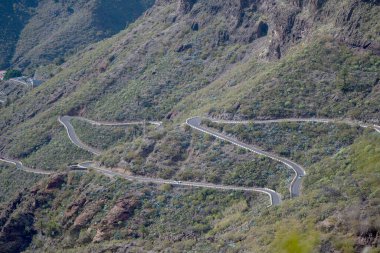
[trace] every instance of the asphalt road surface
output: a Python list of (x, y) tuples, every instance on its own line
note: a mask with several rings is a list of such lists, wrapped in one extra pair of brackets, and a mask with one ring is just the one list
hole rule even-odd
[[(79, 168), (84, 170), (93, 169), (107, 176), (114, 177), (121, 177), (128, 180), (146, 183), (166, 184), (192, 187), (207, 188), (225, 190), (231, 190), (251, 192), (257, 192), (267, 194), (270, 198), (271, 205), (277, 205), (281, 204), (281, 196), (276, 192), (267, 188), (241, 187), (214, 184), (198, 182), (167, 180), (162, 179), (137, 176), (132, 176), (116, 172), (99, 166), (93, 162), (85, 162), (77, 165)], [(212, 129), (201, 126), (201, 117), (195, 117), (187, 120), (186, 123), (194, 129), (213, 136), (217, 138), (253, 152), (273, 159), (282, 163), (294, 170), (296, 175), (293, 179), (290, 188), (291, 196), (299, 196), (302, 177), (306, 175), (305, 171), (302, 166), (288, 159), (266, 152), (255, 146), (246, 144), (234, 138), (227, 136)], [(75, 118), (87, 122), (94, 125), (115, 126), (122, 126), (142, 124), (153, 124), (161, 127), (162, 122), (154, 121), (118, 122), (98, 122), (80, 117), (60, 116), (59, 121), (65, 128), (69, 138), (73, 144), (96, 155), (100, 155), (101, 151), (88, 146), (81, 141), (76, 134), (74, 128), (70, 122), (71, 118)], [(372, 128), (380, 133), (380, 126), (376, 125), (367, 124), (360, 122), (345, 120), (310, 118), (308, 119), (291, 118), (287, 119), (263, 120), (239, 121), (218, 120), (212, 119), (210, 120), (216, 123), (235, 124), (243, 124), (252, 123), (259, 124), (289, 122), (310, 122), (333, 123), (343, 123), (351, 125), (358, 125), (365, 128)], [(54, 174), (55, 172), (46, 171), (28, 168), (18, 161), (2, 157), (0, 157), (1, 162), (12, 164), (18, 169), (31, 173), (46, 175)]]
[(125, 122), (99, 122), (84, 118), (80, 117), (64, 116), (60, 117), (59, 117), (58, 121), (64, 126), (67, 132), (69, 138), (72, 143), (78, 147), (87, 151), (95, 155), (99, 155), (103, 152), (102, 151), (95, 148), (89, 146), (82, 142), (77, 135), (74, 128), (71, 123), (71, 119), (76, 119), (84, 121), (93, 125), (102, 126), (100, 125), (107, 126), (124, 126), (133, 125), (152, 124), (157, 126), (161, 126), (162, 122), (152, 121), (147, 121)]
[(104, 126), (120, 126), (137, 125), (150, 124), (158, 126), (162, 126), (162, 122), (156, 121), (143, 121), (125, 122), (114, 122), (96, 121), (92, 120), (81, 117), (73, 116), (63, 116), (70, 119), (76, 119), (84, 121), (93, 125)]
[(87, 151), (95, 155), (100, 155), (101, 153), (101, 151), (99, 150), (89, 146), (83, 143), (76, 134), (73, 126), (72, 125), (70, 121), (73, 118), (69, 116), (62, 116), (64, 117), (59, 117), (58, 121), (65, 127), (66, 131), (71, 142), (78, 147)]
[[(198, 187), (218, 189), (231, 190), (238, 190), (256, 192), (267, 194), (270, 198), (271, 205), (279, 205), (281, 202), (281, 196), (276, 192), (270, 189), (266, 188), (258, 188), (240, 187), (221, 185), (210, 184), (206, 183), (194, 182), (182, 182), (171, 180), (166, 180), (154, 178), (142, 177), (134, 176), (130, 176), (112, 171), (98, 166), (92, 162), (79, 163), (79, 167), (86, 169), (90, 168), (90, 167), (103, 174), (109, 176), (118, 176), (130, 180), (141, 182), (178, 185)], [(59, 122), (64, 126), (67, 132), (69, 138), (73, 144), (96, 155), (100, 155), (101, 151), (95, 149), (83, 143), (78, 137), (75, 132), (75, 130), (70, 121), (73, 117), (68, 116), (64, 116), (59, 118)], [(79, 117), (74, 117), (76, 118), (90, 123), (96, 125), (103, 125), (114, 126), (138, 124), (141, 124), (145, 122), (118, 123), (104, 122), (98, 122)], [(161, 125), (161, 122), (149, 122), (150, 124)]]
[[(206, 127), (201, 126), (201, 117), (193, 117), (195, 118), (188, 119), (186, 123), (191, 127), (198, 130), (211, 135), (222, 140), (227, 141), (238, 146), (246, 149), (258, 154), (266, 156), (275, 160), (281, 162), (287, 166), (295, 171), (295, 176), (291, 182), (290, 191), (292, 197), (298, 196), (300, 195), (300, 191), (302, 179), (306, 174), (304, 168), (296, 163), (288, 159), (281, 157), (275, 155), (261, 150), (257, 147), (252, 145), (248, 145), (241, 142), (235, 139), (213, 130)], [(293, 122), (307, 122), (330, 123), (338, 123), (347, 124), (353, 126), (359, 126), (365, 128), (371, 128), (380, 133), (380, 126), (377, 125), (364, 123), (360, 121), (346, 120), (338, 119), (316, 118), (287, 118), (283, 119), (263, 120), (244, 120), (246, 121), (222, 120), (212, 119), (206, 118), (216, 123), (227, 124), (246, 124), (250, 123), (259, 124), (278, 123)]]
[(241, 187), (221, 185), (212, 184), (208, 183), (196, 182), (185, 181), (167, 180), (163, 179), (146, 177), (138, 176), (132, 176), (121, 173), (116, 172), (108, 169), (102, 168), (93, 162), (85, 162), (78, 164), (78, 166), (85, 169), (93, 169), (105, 175), (113, 177), (116, 176), (132, 181), (140, 182), (145, 183), (166, 184), (173, 185), (194, 187), (201, 188), (206, 188), (224, 190), (229, 190), (251, 192), (257, 192), (267, 194), (270, 198), (270, 205), (277, 205), (281, 204), (281, 196), (273, 190), (266, 188)]
[(246, 144), (234, 138), (225, 135), (209, 128), (201, 126), (202, 119), (199, 117), (195, 117), (187, 120), (186, 123), (192, 128), (202, 132), (213, 136), (217, 138), (231, 143), (244, 149), (248, 150), (257, 154), (265, 156), (282, 163), (293, 170), (295, 174), (290, 186), (290, 193), (292, 197), (300, 196), (300, 190), (302, 177), (306, 175), (304, 168), (300, 165), (290, 160), (273, 154), (268, 152), (264, 151), (257, 147), (252, 145)]
[(0, 161), (10, 164), (15, 165), (17, 169), (27, 172), (37, 174), (46, 175), (50, 175), (55, 173), (53, 172), (45, 171), (41, 170), (33, 169), (27, 167), (22, 164), (22, 162), (13, 160), (12, 159), (4, 158), (0, 158)]

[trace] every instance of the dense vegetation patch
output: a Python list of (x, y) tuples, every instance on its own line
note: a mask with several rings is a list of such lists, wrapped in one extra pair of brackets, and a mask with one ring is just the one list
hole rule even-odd
[[(46, 242), (53, 243), (58, 246), (73, 250), (81, 251), (94, 247), (102, 247), (109, 242), (116, 244), (121, 242), (135, 249), (161, 251), (168, 247), (179, 250), (188, 250), (197, 244), (197, 239), (206, 236), (211, 237), (239, 219), (240, 212), (255, 214), (260, 206), (267, 204), (267, 196), (259, 194), (244, 194), (240, 192), (227, 192), (203, 189), (190, 189), (165, 185), (157, 187), (141, 184), (130, 183), (121, 179), (112, 180), (92, 173), (88, 174), (75, 174), (54, 176), (36, 186), (33, 191), (28, 192), (21, 196), (22, 201), (18, 206), (11, 209), (9, 221), (18, 215), (24, 215), (26, 211), (32, 214), (33, 233), (40, 235), (34, 237), (29, 247), (43, 251), (48, 248)], [(28, 210), (28, 205), (34, 198), (38, 199), (40, 204)], [(212, 244), (208, 247), (211, 251), (218, 247), (217, 244)], [(227, 217), (234, 213), (234, 218)], [(9, 245), (4, 241), (4, 247)], [(7, 227), (13, 226), (9, 223)], [(206, 240), (202, 239), (204, 245)], [(97, 240), (97, 244), (92, 243)]]
[(8, 70), (7, 70), (4, 76), (4, 80), (9, 80), (9, 79), (22, 76), (22, 74), (20, 70), (10, 69)]
[[(378, 181), (380, 157), (378, 153), (380, 137), (377, 133), (366, 132), (351, 145), (342, 149), (336, 156), (325, 158), (312, 165), (304, 182), (303, 195), (297, 199), (285, 201), (280, 207), (264, 208), (267, 196), (235, 192), (220, 192), (212, 190), (178, 188), (165, 185), (159, 187), (128, 183), (121, 179), (112, 180), (95, 174), (69, 174), (60, 185), (57, 177), (39, 185), (31, 194), (37, 194), (45, 204), (35, 209), (34, 214), (38, 221), (34, 227), (40, 235), (34, 237), (30, 248), (45, 250), (47, 241), (62, 249), (76, 251), (117, 248), (121, 249), (127, 245), (130, 250), (159, 251), (167, 249), (181, 251), (198, 250), (239, 252), (244, 251), (277, 252), (312, 252), (316, 249), (324, 251), (338, 250), (345, 252), (359, 252), (366, 246), (376, 248), (376, 237), (380, 228), (377, 222), (380, 218), (378, 213), (379, 193)], [(19, 204), (17, 213), (22, 214), (27, 202)], [(94, 238), (100, 239), (97, 244), (93, 243)], [(32, 195), (23, 200), (32, 200)], [(99, 230), (103, 233), (100, 238)], [(124, 212), (129, 214), (120, 216)]]

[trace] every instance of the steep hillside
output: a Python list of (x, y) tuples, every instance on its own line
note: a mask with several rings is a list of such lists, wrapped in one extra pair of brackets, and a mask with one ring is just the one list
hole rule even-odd
[(1, 44), (0, 51), (0, 68), (2, 69), (8, 66), (11, 60), (15, 50), (15, 46), (17, 42), (19, 35), (22, 31), (23, 27), (27, 22), (31, 15), (31, 10), (37, 6), (37, 1), (2, 1), (0, 4), (0, 22), (1, 20), (0, 39)]
[[(91, 47), (73, 58), (45, 85), (34, 90), (18, 102), (2, 109), (0, 126), (1, 132), (0, 150), (14, 157), (25, 157), (49, 144), (57, 133), (63, 130), (57, 121), (57, 117), (64, 114), (82, 114), (94, 119), (109, 120), (150, 119), (161, 120), (165, 118), (182, 120), (194, 113), (209, 113), (217, 117), (263, 117), (296, 116), (345, 117), (376, 122), (379, 118), (379, 59), (376, 48), (351, 48), (354, 39), (341, 31), (349, 25), (336, 18), (344, 14), (359, 17), (365, 11), (373, 16), (366, 21), (358, 18), (356, 26), (361, 27), (352, 34), (362, 33), (361, 38), (371, 37), (375, 46), (380, 37), (371, 29), (373, 20), (378, 20), (378, 5), (359, 1), (352, 1), (337, 4), (333, 1), (327, 1), (318, 9), (312, 2), (302, 6), (272, 2), (231, 2), (224, 4), (215, 0), (214, 2), (197, 2), (186, 15), (187, 6), (182, 3), (161, 1), (143, 18), (115, 37)], [(276, 40), (279, 33), (287, 35), (299, 32), (294, 23), (311, 23), (302, 33), (304, 37), (297, 41), (284, 39)], [(276, 24), (277, 16), (276, 11), (298, 20), (287, 27)], [(261, 29), (263, 23), (268, 24), (268, 31), (265, 35)], [(352, 43), (342, 45), (339, 35)], [(277, 56), (278, 51), (283, 57), (279, 60), (267, 60)], [(22, 131), (24, 136), (12, 134)], [(275, 42), (277, 50), (272, 51)]]
[[(270, 187), (281, 193), (285, 201), (281, 206), (266, 208), (262, 196), (238, 193), (221, 193), (217, 191), (171, 189), (127, 183), (122, 179), (109, 180), (96, 174), (61, 176), (60, 186), (48, 189), (46, 180), (30, 192), (25, 192), (18, 207), (0, 217), (9, 226), (0, 233), (0, 243), (21, 236), (5, 233), (13, 226), (21, 226), (27, 240), (6, 246), (11, 250), (19, 244), (30, 250), (46, 251), (50, 246), (74, 251), (163, 251), (171, 249), (175, 252), (197, 251), (226, 252), (360, 252), (378, 248), (380, 227), (378, 223), (379, 189), (379, 133), (353, 125), (298, 123), (259, 126), (253, 125), (230, 127), (224, 125), (212, 126), (226, 133), (300, 163), (306, 168), (301, 198), (289, 199), (288, 190), (292, 171), (270, 159), (259, 157), (182, 125), (190, 116), (205, 116), (224, 119), (261, 119), (306, 117), (348, 119), (378, 124), (380, 119), (380, 1), (349, 0), (267, 1), (247, 0), (159, 0), (148, 12), (115, 36), (87, 47), (53, 70), (54, 74), (46, 83), (0, 109), (0, 154), (24, 161), (25, 165), (50, 170), (58, 170), (74, 162), (95, 159), (104, 166), (135, 175), (233, 185)], [(101, 127), (73, 121), (81, 139), (104, 152), (97, 158), (70, 143), (65, 130), (58, 120), (61, 115), (81, 116), (100, 121), (164, 121), (161, 127), (122, 129)], [(34, 200), (42, 199), (41, 205), (35, 205), (30, 213), (25, 212)], [(76, 199), (78, 192), (84, 193), (86, 198)], [(86, 218), (84, 222), (74, 223), (78, 217)], [(99, 201), (100, 210), (91, 206)], [(16, 222), (20, 216), (25, 218), (21, 224)]]
[(156, 187), (151, 185), (131, 183), (121, 179), (109, 179), (94, 173), (85, 174), (77, 173), (55, 175), (40, 182), (32, 188), (14, 196), (3, 209), (0, 215), (0, 245), (4, 252), (16, 252), (22, 249), (28, 252), (51, 252), (51, 246), (57, 252), (102, 252), (106, 251), (121, 252), (183, 252), (196, 251), (219, 252), (282, 252), (286, 253), (301, 252), (363, 252), (364, 248), (370, 252), (377, 252), (379, 245), (379, 196), (378, 181), (380, 157), (378, 152), (380, 140), (379, 134), (367, 132), (352, 145), (343, 149), (336, 155), (315, 163), (308, 168), (309, 173), (304, 182), (303, 196), (292, 200), (288, 200), (278, 207), (266, 207), (267, 199), (264, 195), (165, 186)]
[(1, 57), (0, 68), (4, 68), (10, 65), (16, 66), (22, 69), (32, 69), (40, 65), (48, 64), (53, 62), (62, 63), (66, 56), (76, 52), (89, 44), (111, 36), (123, 29), (137, 18), (148, 8), (153, 4), (154, 0), (116, 1), (61, 1), (57, 0), (25, 1), (14, 0), (16, 1), (4, 1), (0, 4), (1, 20), (2, 28), (0, 38), (0, 47)]
[(20, 171), (15, 171), (13, 167), (9, 165), (4, 164), (0, 164), (0, 174), (1, 178), (0, 183), (1, 192), (0, 193), (0, 212), (2, 211), (3, 205), (16, 196), (20, 191), (24, 191), (27, 188), (33, 185), (37, 182), (42, 179), (42, 175), (36, 175)]

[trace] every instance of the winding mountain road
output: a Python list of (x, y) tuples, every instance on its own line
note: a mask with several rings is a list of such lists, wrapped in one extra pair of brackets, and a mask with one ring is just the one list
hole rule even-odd
[[(232, 144), (260, 155), (265, 156), (282, 163), (294, 171), (295, 175), (290, 185), (289, 189), (291, 197), (296, 197), (300, 195), (300, 191), (302, 179), (306, 174), (305, 169), (300, 165), (286, 158), (278, 156), (269, 152), (263, 150), (258, 147), (244, 143), (236, 139), (201, 125), (202, 120), (201, 116), (187, 119), (185, 123), (194, 129), (213, 136), (224, 141), (230, 142)], [(281, 204), (281, 196), (276, 192), (267, 188), (256, 188), (240, 187), (194, 182), (182, 182), (178, 181), (127, 175), (103, 168), (99, 167), (93, 162), (86, 162), (79, 165), (82, 168), (87, 169), (92, 168), (99, 172), (109, 176), (117, 176), (122, 177), (128, 180), (161, 184), (181, 185), (188, 186), (229, 190), (238, 190), (264, 193), (270, 196), (272, 206)], [(151, 121), (147, 122), (142, 121), (117, 123), (111, 122), (99, 122), (80, 117), (63, 116), (59, 117), (59, 121), (65, 128), (71, 142), (77, 146), (96, 155), (100, 155), (101, 151), (88, 146), (81, 141), (76, 134), (73, 126), (70, 121), (73, 118), (87, 122), (93, 125), (116, 126), (122, 126), (144, 124), (146, 123), (161, 126), (162, 122)], [(331, 119), (311, 118), (289, 118), (285, 119), (265, 120), (236, 121), (208, 119), (215, 123), (232, 124), (245, 124), (249, 123), (262, 124), (272, 123), (293, 122), (308, 122), (331, 123), (342, 123), (352, 125), (358, 125), (365, 128), (372, 128), (380, 133), (380, 126), (367, 124), (357, 121)]]
[[(290, 186), (290, 193), (292, 197), (300, 196), (300, 191), (302, 178), (306, 175), (305, 169), (300, 165), (286, 158), (281, 157), (262, 150), (258, 147), (251, 145), (246, 144), (242, 142), (211, 129), (206, 127), (201, 126), (202, 118), (198, 117), (187, 119), (186, 124), (195, 129), (204, 133), (209, 134), (219, 139), (226, 141), (257, 154), (265, 156), (282, 163), (293, 170), (295, 174)], [(278, 123), (295, 122), (306, 122), (329, 123), (338, 123), (347, 124), (353, 126), (359, 126), (365, 128), (372, 128), (376, 131), (380, 133), (380, 126), (376, 125), (367, 124), (359, 121), (345, 120), (334, 119), (320, 118), (286, 118), (282, 119), (262, 120), (250, 120), (242, 121), (224, 120), (220, 120), (209, 118), (205, 118), (215, 123), (226, 124), (246, 124), (250, 123), (259, 124)]]
[(300, 165), (290, 160), (270, 153), (262, 150), (255, 146), (246, 144), (234, 138), (225, 135), (209, 128), (201, 126), (202, 119), (199, 117), (195, 117), (187, 120), (185, 123), (194, 129), (213, 136), (217, 138), (231, 143), (244, 149), (248, 150), (257, 154), (265, 156), (284, 164), (295, 172), (295, 176), (292, 181), (290, 187), (290, 193), (292, 197), (300, 196), (300, 189), (302, 177), (306, 175), (304, 168)]
[[(281, 196), (274, 191), (270, 189), (266, 188), (258, 188), (240, 187), (219, 185), (207, 183), (193, 182), (184, 181), (168, 180), (156, 178), (152, 178), (139, 176), (133, 176), (120, 173), (104, 168), (99, 167), (96, 163), (92, 162), (85, 162), (78, 164), (78, 167), (84, 169), (93, 169), (102, 174), (113, 177), (115, 176), (123, 178), (127, 180), (143, 183), (165, 184), (181, 186), (186, 186), (200, 188), (206, 188), (222, 190), (229, 190), (251, 192), (256, 192), (263, 193), (268, 195), (270, 199), (270, 205), (277, 205), (281, 204)], [(30, 173), (36, 174), (47, 175), (51, 175), (55, 173), (55, 172), (44, 171), (42, 170), (31, 169), (23, 165), (22, 162), (4, 158), (0, 158), (0, 161), (11, 164), (16, 166), (17, 169)]]
[[(244, 187), (211, 184), (209, 183), (169, 180), (154, 178), (128, 175), (110, 170), (99, 166), (94, 162), (86, 162), (78, 164), (78, 167), (86, 170), (93, 169), (102, 174), (113, 177), (117, 176), (128, 180), (145, 183), (165, 184), (214, 189), (225, 190), (229, 190), (264, 193), (269, 196), (271, 205), (277, 205), (281, 204), (281, 195), (270, 189), (266, 188)], [(217, 138), (231, 143), (237, 146), (255, 153), (271, 158), (284, 164), (293, 170), (296, 174), (291, 183), (290, 188), (291, 197), (299, 196), (302, 177), (306, 175), (304, 168), (291, 160), (284, 158), (262, 150), (255, 146), (246, 144), (234, 138), (225, 135), (214, 130), (201, 125), (202, 117), (195, 117), (186, 120), (186, 124), (194, 129), (213, 136)], [(161, 126), (161, 122), (150, 121), (146, 122), (142, 121), (120, 123), (104, 122), (98, 122), (80, 117), (62, 116), (58, 120), (65, 128), (71, 142), (80, 148), (99, 156), (102, 152), (83, 143), (76, 134), (74, 128), (69, 121), (74, 118), (87, 122), (94, 125), (115, 126), (122, 126), (142, 124), (146, 123)], [(380, 133), (380, 126), (366, 124), (359, 122), (343, 120), (323, 119), (300, 119), (291, 118), (289, 119), (238, 121), (233, 121), (210, 119), (212, 122), (228, 124), (239, 124), (254, 123), (259, 124), (289, 122), (309, 122), (332, 123), (343, 123), (351, 125), (358, 125), (367, 128), (372, 128)], [(47, 171), (28, 168), (21, 163), (23, 162), (1, 157), (0, 161), (15, 165), (16, 168), (30, 173), (45, 175), (50, 175), (56, 173)]]
[(87, 145), (81, 141), (75, 132), (74, 128), (71, 123), (71, 119), (75, 119), (79, 120), (98, 126), (119, 126), (138, 125), (142, 125), (146, 123), (158, 126), (162, 126), (162, 122), (154, 121), (150, 121), (120, 122), (99, 122), (88, 119), (81, 117), (63, 116), (58, 118), (58, 120), (65, 128), (69, 138), (72, 143), (78, 147), (98, 156), (103, 152)]
[(162, 126), (162, 122), (156, 121), (141, 121), (123, 122), (116, 122), (96, 121), (81, 117), (75, 116), (64, 116), (61, 118), (74, 119), (84, 121), (93, 125), (102, 126), (120, 126), (137, 125), (150, 124), (158, 126)]
[(80, 140), (75, 131), (70, 121), (73, 118), (69, 116), (61, 116), (63, 117), (59, 117), (58, 120), (65, 128), (69, 138), (72, 143), (78, 147), (91, 153), (97, 156), (101, 154), (101, 151), (95, 148), (89, 146), (85, 144)]
[(0, 158), (0, 161), (10, 164), (15, 165), (17, 169), (30, 173), (37, 174), (46, 175), (50, 175), (55, 173), (53, 172), (45, 171), (41, 170), (33, 169), (27, 167), (22, 164), (22, 162), (13, 160), (12, 159), (4, 158)]
[(229, 190), (251, 192), (257, 192), (266, 194), (269, 196), (271, 205), (277, 205), (281, 204), (281, 196), (273, 190), (266, 188), (239, 187), (233, 186), (219, 185), (208, 183), (196, 182), (184, 181), (168, 180), (157, 178), (153, 178), (147, 177), (126, 175), (126, 174), (116, 172), (108, 169), (102, 168), (93, 162), (86, 162), (78, 164), (78, 166), (85, 169), (93, 169), (103, 174), (110, 176), (117, 176), (123, 178), (127, 180), (139, 182), (144, 183), (167, 184), (172, 185), (186, 186), (200, 188), (206, 188), (224, 190)]
[[(142, 177), (136, 176), (131, 176), (120, 173), (115, 172), (98, 166), (93, 162), (86, 162), (79, 164), (79, 168), (80, 167), (85, 169), (92, 168), (101, 173), (111, 176), (119, 176), (128, 180), (161, 184), (179, 185), (197, 187), (218, 189), (229, 190), (237, 190), (263, 193), (268, 195), (270, 198), (271, 205), (279, 205), (281, 202), (281, 195), (274, 191), (270, 189), (266, 188), (242, 187), (229, 186), (223, 185), (218, 185), (206, 183), (196, 182), (183, 182), (171, 180), (167, 180), (155, 178)], [(83, 143), (76, 134), (75, 130), (70, 121), (73, 118), (79, 119), (90, 123), (94, 125), (100, 125), (115, 126), (126, 125), (141, 124), (145, 123), (140, 121), (138, 122), (122, 123), (98, 122), (79, 117), (62, 116), (58, 119), (61, 124), (65, 127), (66, 131), (71, 142), (78, 147), (88, 151), (95, 155), (100, 155), (101, 151), (95, 149)], [(161, 125), (161, 122), (146, 122), (148, 123), (157, 125)]]

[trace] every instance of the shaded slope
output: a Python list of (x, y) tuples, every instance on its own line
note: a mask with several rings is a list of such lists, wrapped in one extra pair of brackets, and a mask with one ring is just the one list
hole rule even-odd
[(115, 1), (111, 2), (107, 1), (61, 1), (41, 0), (38, 1), (5, 1), (0, 8), (4, 13), (0, 16), (5, 19), (2, 23), (4, 33), (0, 37), (3, 42), (1, 47), (5, 60), (0, 66), (5, 67), (9, 64), (15, 65), (23, 69), (28, 68), (33, 69), (40, 65), (50, 64), (54, 59), (57, 63), (61, 63), (66, 56), (76, 52), (87, 45), (111, 36), (119, 32), (136, 19), (147, 9), (153, 4), (153, 0)]
[(8, 67), (14, 53), (16, 44), (20, 34), (24, 26), (27, 22), (31, 15), (30, 9), (36, 7), (38, 3), (38, 0), (30, 1), (2, 1), (0, 4), (0, 21), (1, 25), (0, 34), (0, 68), (2, 69)]

